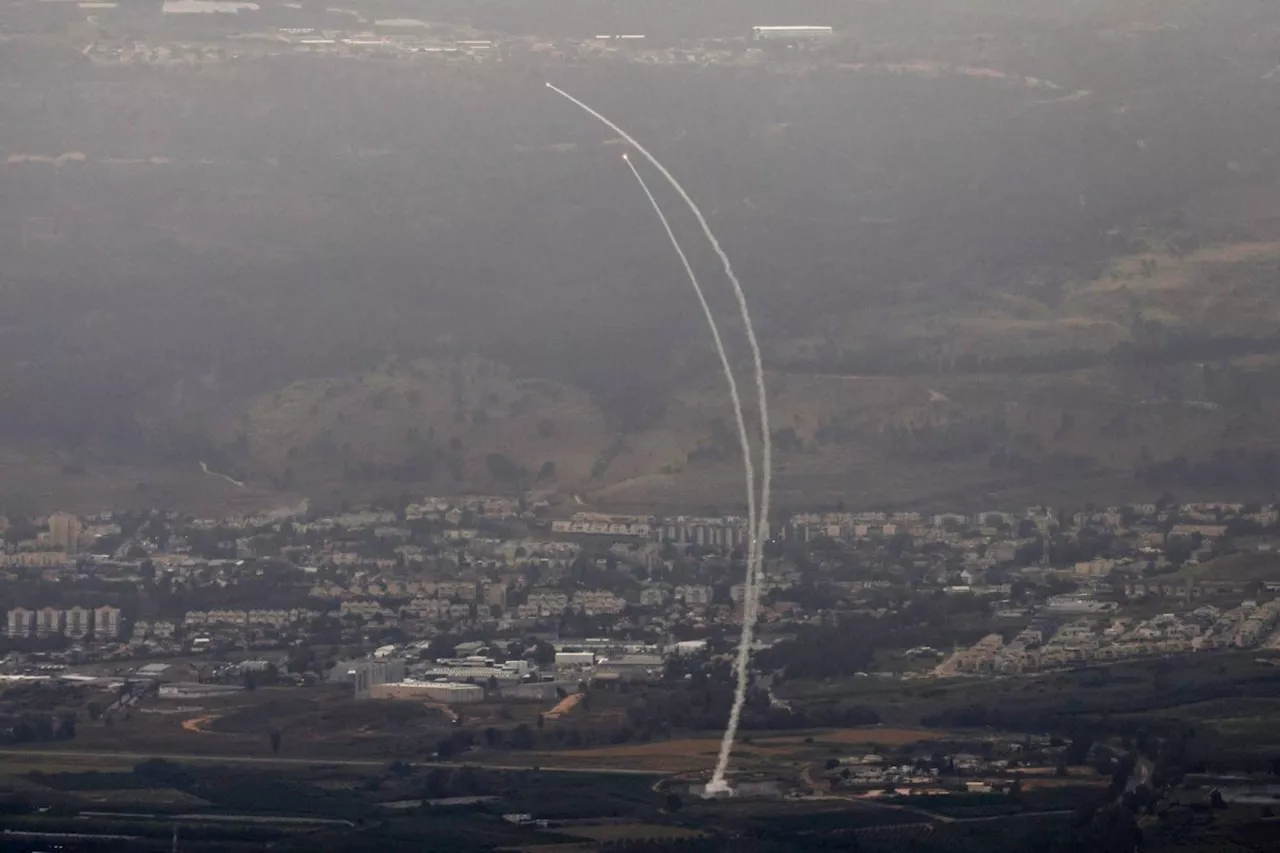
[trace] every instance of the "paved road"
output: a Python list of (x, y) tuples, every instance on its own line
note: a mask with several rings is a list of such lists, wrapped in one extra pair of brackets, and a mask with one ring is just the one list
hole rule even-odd
[[(240, 756), (230, 755), (220, 756), (212, 755), (51, 749), (0, 749), (0, 756), (45, 757), (55, 760), (59, 757), (113, 759), (132, 762), (139, 762), (156, 758), (177, 762), (199, 762), (229, 764), (254, 764), (284, 766), (342, 766), (366, 768), (385, 768), (397, 758), (393, 757), (380, 760), (364, 759), (343, 759)], [(671, 775), (667, 772), (622, 768), (584, 768), (524, 765), (507, 765), (484, 762), (426, 762), (400, 758), (418, 767), (437, 768), (460, 768), (465, 766), (504, 771), (538, 771), (555, 773), (631, 775), (651, 777)]]

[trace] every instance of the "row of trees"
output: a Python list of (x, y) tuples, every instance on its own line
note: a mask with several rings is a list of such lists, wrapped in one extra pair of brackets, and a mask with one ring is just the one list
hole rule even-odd
[(1280, 481), (1280, 455), (1273, 452), (1254, 452), (1238, 448), (1218, 450), (1211, 458), (1201, 461), (1191, 461), (1182, 455), (1169, 460), (1145, 462), (1136, 469), (1134, 476), (1151, 487), (1182, 486), (1196, 488), (1230, 488), (1274, 491), (1276, 483)]
[(74, 714), (64, 714), (56, 716), (52, 714), (24, 713), (5, 723), (0, 723), (0, 742), (16, 743), (15, 744), (75, 739), (76, 735), (76, 718)]

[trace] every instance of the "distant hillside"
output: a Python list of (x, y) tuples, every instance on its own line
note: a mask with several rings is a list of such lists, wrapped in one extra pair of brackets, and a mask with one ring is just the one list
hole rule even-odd
[(216, 424), (214, 431), (224, 455), (247, 476), (285, 488), (318, 482), (373, 481), (443, 484), (459, 488), (513, 489), (537, 483), (545, 486), (585, 480), (611, 435), (604, 416), (582, 391), (555, 382), (515, 378), (507, 367), (477, 358), (448, 361), (389, 362), (375, 371), (352, 377), (300, 381), (243, 402), (237, 413)]

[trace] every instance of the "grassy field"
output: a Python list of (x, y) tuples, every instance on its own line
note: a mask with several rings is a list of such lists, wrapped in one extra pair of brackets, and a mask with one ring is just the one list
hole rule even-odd
[(1193, 729), (1192, 743), (1197, 757), (1225, 768), (1265, 767), (1272, 757), (1280, 757), (1280, 730), (1273, 724), (1280, 712), (1280, 680), (1275, 667), (1259, 660), (1258, 652), (1223, 651), (1156, 660), (1127, 662), (1022, 678), (968, 679), (909, 684), (853, 679), (825, 682), (791, 682), (782, 690), (794, 703), (808, 707), (857, 705), (873, 708), (884, 718), (898, 720), (907, 726), (927, 721), (937, 726), (936, 739), (952, 741), (979, 740), (997, 732), (1012, 734), (1036, 732), (1069, 736), (1078, 726), (1116, 736), (1138, 737), (1145, 732), (1171, 736)]
[(1195, 723), (1215, 733), (1225, 740), (1242, 743), (1276, 744), (1280, 736), (1275, 730), (1277, 719), (1280, 719), (1280, 698), (1241, 697), (1228, 699), (1216, 699), (1188, 704), (1161, 711), (1128, 715), (1133, 720), (1157, 719), (1178, 722)]
[[(916, 728), (869, 727), (846, 729), (823, 729), (765, 737), (754, 735), (736, 745), (733, 753), (735, 766), (754, 769), (791, 765), (829, 754), (832, 749), (858, 745), (895, 747), (940, 738), (943, 732)], [(714, 765), (720, 745), (720, 737), (691, 737), (641, 744), (630, 744), (563, 751), (526, 753), (527, 759), (543, 767), (624, 768), (676, 773), (706, 769)]]
[(66, 755), (51, 751), (47, 754), (35, 755), (5, 755), (0, 762), (0, 781), (7, 782), (16, 777), (21, 777), (34, 772), (40, 772), (48, 774), (59, 773), (78, 773), (92, 771), (105, 773), (131, 770), (135, 762), (130, 759), (115, 758), (109, 755)]
[(200, 809), (210, 805), (209, 801), (172, 788), (139, 788), (96, 791), (74, 790), (77, 799), (90, 806), (111, 809)]
[(590, 826), (557, 828), (557, 834), (583, 838), (599, 842), (613, 842), (678, 839), (702, 837), (704, 833), (682, 827), (664, 825), (660, 824), (628, 823)]
[[(74, 749), (148, 753), (271, 757), (269, 734), (275, 728), (283, 733), (280, 757), (323, 757), (341, 759), (366, 759), (432, 751), (439, 740), (453, 730), (448, 717), (439, 710), (411, 702), (356, 702), (347, 692), (324, 687), (303, 689), (267, 687), (226, 697), (209, 698), (180, 704), (154, 698), (145, 699), (128, 717), (118, 716), (110, 726), (85, 721), (78, 730)], [(468, 715), (477, 725), (487, 725), (492, 714), (482, 707)], [(535, 719), (538, 707), (515, 707), (517, 715), (528, 713), (530, 723)], [(496, 724), (515, 725), (510, 720)]]

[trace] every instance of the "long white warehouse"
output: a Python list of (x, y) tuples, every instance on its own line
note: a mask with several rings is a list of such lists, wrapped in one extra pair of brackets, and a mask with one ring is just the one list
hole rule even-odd
[(445, 704), (471, 704), (481, 702), (485, 699), (485, 690), (479, 685), (449, 682), (424, 682), (405, 681), (401, 682), (374, 685), (371, 692), (374, 699), (411, 699), (439, 702)]
[(834, 36), (834, 29), (829, 26), (796, 25), (788, 26), (752, 26), (752, 37), (756, 39), (776, 39), (780, 40), (793, 39), (820, 39)]

